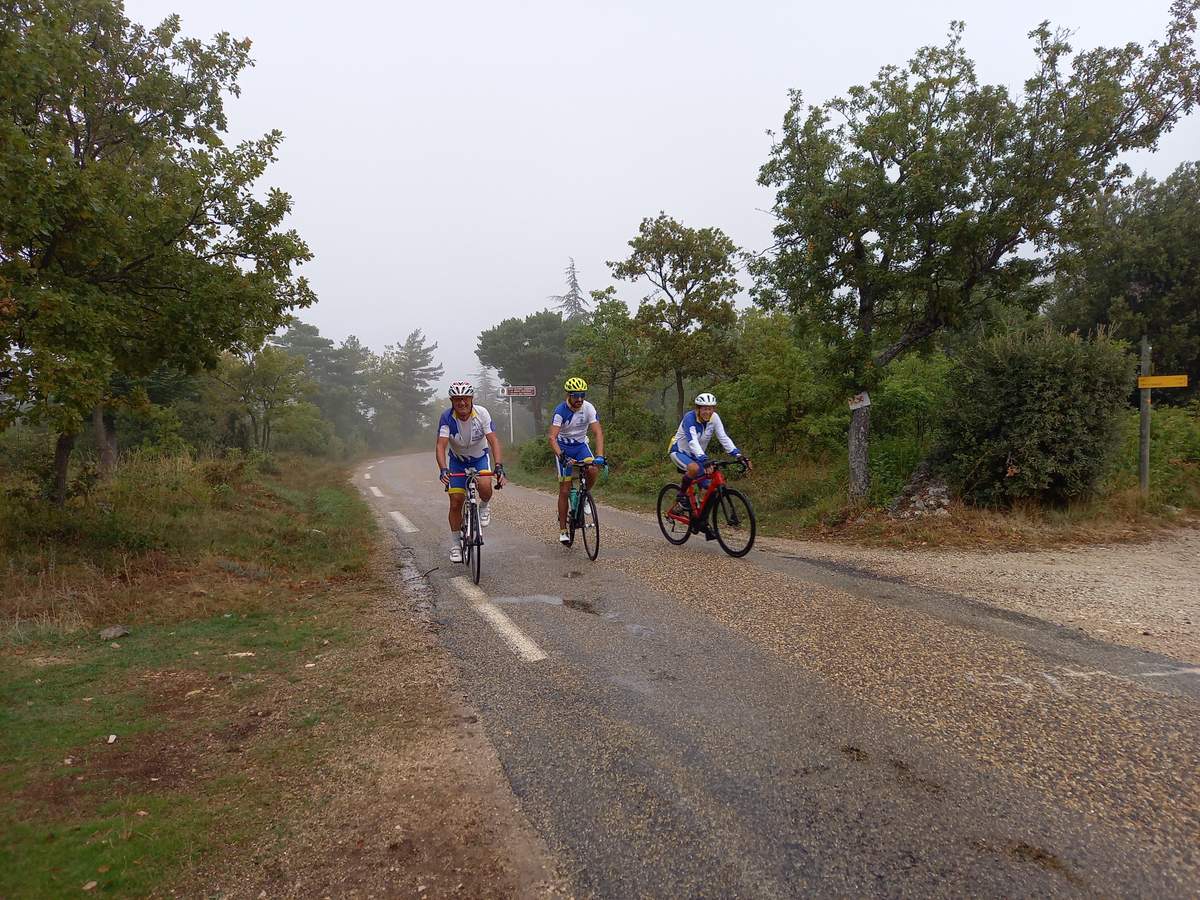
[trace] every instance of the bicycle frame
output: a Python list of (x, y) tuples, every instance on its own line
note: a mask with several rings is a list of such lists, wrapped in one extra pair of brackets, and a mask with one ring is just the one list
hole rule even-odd
[[(690, 492), (693, 499), (692, 508), (693, 512), (692, 521), (697, 522), (702, 521), (704, 515), (712, 498), (725, 484), (726, 480), (720, 469), (714, 469), (711, 475), (703, 476), (694, 481), (690, 488)], [(702, 498), (700, 494), (700, 480), (708, 478), (708, 485)]]

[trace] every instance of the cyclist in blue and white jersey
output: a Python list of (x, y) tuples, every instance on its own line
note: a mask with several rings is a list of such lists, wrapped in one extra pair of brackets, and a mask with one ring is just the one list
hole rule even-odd
[(499, 442), (490, 414), (484, 407), (473, 405), (474, 388), (469, 382), (457, 381), (450, 384), (449, 395), (452, 406), (440, 416), (435, 452), (441, 482), (448, 487), (450, 503), (449, 512), (449, 526), (452, 534), (451, 561), (462, 562), (462, 550), (459, 537), (466, 491), (466, 468), (476, 468), (481, 477), (477, 483), (480, 499), (480, 525), (486, 527), (490, 522), (489, 504), (493, 489), (491, 481), (493, 460), (497, 487), (503, 487), (505, 481)]
[(749, 459), (736, 446), (725, 430), (720, 417), (716, 412), (717, 401), (713, 393), (703, 392), (695, 397), (695, 409), (685, 414), (670, 445), (669, 454), (671, 460), (683, 474), (676, 505), (671, 512), (686, 516), (689, 512), (688, 490), (693, 482), (711, 470), (706, 450), (714, 434), (723, 448), (733, 456), (744, 462), (749, 469), (753, 468)]
[[(559, 482), (558, 508), (561, 544), (569, 544), (571, 539), (567, 527), (568, 500), (574, 464), (586, 464), (605, 465), (604, 450), (604, 435), (595, 406), (586, 400), (587, 384), (581, 377), (570, 377), (564, 384), (566, 399), (556, 407), (548, 433), (549, 444), (555, 456)], [(598, 467), (586, 471), (587, 487), (593, 487), (598, 474)], [(596, 434), (597, 453), (593, 456), (588, 439), (589, 428)]]

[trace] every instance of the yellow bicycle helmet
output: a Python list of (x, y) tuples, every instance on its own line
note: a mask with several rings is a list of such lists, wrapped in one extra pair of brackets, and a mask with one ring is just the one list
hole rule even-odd
[(571, 377), (566, 380), (564, 388), (567, 392), (582, 392), (588, 390), (588, 385), (584, 379), (577, 377)]

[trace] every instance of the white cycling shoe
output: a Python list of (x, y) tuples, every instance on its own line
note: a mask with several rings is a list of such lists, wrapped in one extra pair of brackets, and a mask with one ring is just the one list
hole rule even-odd
[(566, 545), (571, 543), (571, 539), (568, 530), (561, 530), (559, 538), (560, 543)]
[(461, 563), (463, 560), (463, 556), (462, 549), (459, 543), (456, 542), (450, 549), (450, 561), (456, 563)]
[(488, 527), (491, 518), (489, 504), (480, 504), (479, 510), (480, 520), (480, 527)]

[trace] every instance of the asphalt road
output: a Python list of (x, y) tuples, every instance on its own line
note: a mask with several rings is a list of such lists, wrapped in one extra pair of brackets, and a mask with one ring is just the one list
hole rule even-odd
[(558, 545), (553, 497), (511, 485), (496, 496), (478, 591), (467, 586), (466, 567), (448, 562), (447, 505), (430, 453), (379, 460), (355, 476), (428, 583), (444, 642), (458, 663), (468, 700), (478, 709), (525, 812), (560, 859), (579, 894), (603, 897), (1010, 895), (1196, 897), (1200, 892), (1200, 670), (1161, 657), (1091, 641), (1054, 625), (789, 553), (784, 543), (735, 561), (697, 537), (679, 549), (665, 543), (651, 517), (602, 508), (599, 560)]

